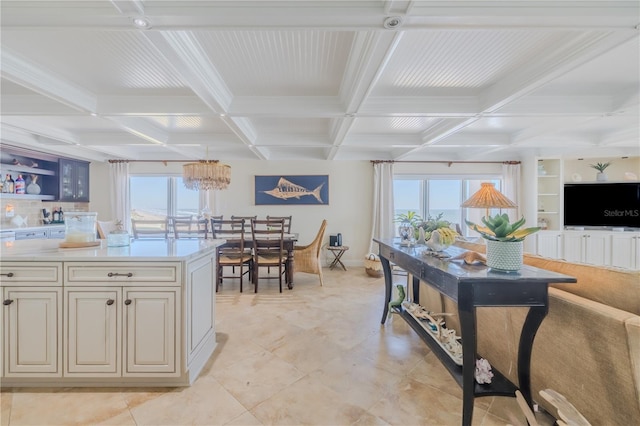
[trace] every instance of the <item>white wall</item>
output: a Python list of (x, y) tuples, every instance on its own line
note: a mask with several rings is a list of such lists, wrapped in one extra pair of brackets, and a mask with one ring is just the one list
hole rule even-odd
[[(210, 207), (215, 214), (248, 216), (255, 215), (259, 217), (292, 215), (292, 231), (299, 233), (299, 244), (308, 244), (314, 239), (323, 219), (327, 219), (327, 228), (324, 242), (328, 243), (330, 234), (342, 233), (344, 245), (351, 247), (342, 258), (347, 265), (361, 265), (368, 250), (371, 227), (371, 217), (373, 166), (369, 161), (289, 161), (281, 162), (257, 161), (234, 161), (226, 162), (232, 169), (231, 183), (228, 189), (223, 191), (213, 191)], [(329, 205), (255, 206), (254, 201), (254, 175), (329, 175)], [(91, 172), (91, 197), (90, 210), (98, 212), (99, 220), (112, 220), (109, 202), (109, 181), (108, 164), (92, 163)], [(161, 163), (130, 163), (130, 174), (181, 174), (181, 163), (168, 163), (166, 167)]]
[[(343, 257), (347, 265), (361, 265), (369, 247), (373, 184), (373, 165), (368, 161), (257, 161), (227, 161), (232, 169), (231, 185), (225, 191), (212, 191), (210, 207), (214, 213), (229, 217), (233, 214), (242, 216), (255, 215), (262, 217), (269, 215), (293, 215), (292, 231), (299, 233), (299, 244), (309, 244), (315, 236), (322, 220), (327, 219), (328, 223), (325, 239), (326, 244), (331, 234), (342, 233), (343, 243), (351, 248)], [(329, 175), (329, 205), (255, 206), (254, 201), (254, 175), (302, 175)], [(397, 174), (423, 174), (465, 176), (472, 175), (501, 174), (501, 164), (486, 164), (454, 163), (450, 165), (438, 163), (396, 163), (393, 170)], [(98, 212), (99, 220), (110, 220), (108, 164), (91, 163), (91, 197), (90, 210)], [(181, 174), (181, 163), (130, 163), (131, 174)], [(533, 193), (523, 184), (523, 196)], [(529, 168), (530, 173), (535, 173), (535, 166)], [(531, 204), (527, 199), (522, 205)], [(532, 180), (522, 179), (523, 183)], [(333, 257), (328, 254), (328, 261)]]

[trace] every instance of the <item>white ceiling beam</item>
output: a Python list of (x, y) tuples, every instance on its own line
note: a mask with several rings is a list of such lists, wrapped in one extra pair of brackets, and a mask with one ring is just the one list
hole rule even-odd
[(494, 112), (541, 87), (557, 78), (603, 54), (637, 36), (637, 29), (612, 33), (603, 33), (591, 32), (576, 38), (573, 43), (564, 44), (554, 51), (547, 53), (543, 58), (539, 55), (531, 58), (526, 67), (521, 67), (522, 71), (512, 73), (493, 86), (484, 91), (480, 97), (480, 107), (483, 112)]
[(405, 8), (402, 1), (379, 2), (330, 0), (312, 1), (224, 1), (159, 1), (144, 3), (136, 1), (84, 2), (3, 1), (3, 27), (78, 28), (103, 28), (128, 30), (132, 28), (130, 17), (142, 13), (151, 20), (154, 29), (170, 30), (211, 28), (232, 30), (285, 29), (303, 29), (313, 28), (361, 30), (382, 29), (385, 15), (391, 12), (402, 14), (402, 8), (406, 9), (407, 19), (402, 28), (420, 29), (474, 27), (523, 27), (538, 28), (569, 27), (579, 29), (632, 27), (638, 23), (638, 5), (637, 1), (510, 1), (501, 1), (497, 7), (495, 1), (414, 1)]
[(46, 71), (40, 66), (30, 63), (3, 47), (1, 54), (1, 73), (2, 77), (35, 92), (53, 99), (79, 111), (90, 112), (95, 112), (97, 100), (94, 94), (62, 79), (56, 77), (51, 73)]
[[(145, 33), (148, 39), (158, 51), (176, 71), (199, 98), (210, 108), (212, 112), (221, 115), (227, 114), (233, 98), (233, 94), (226, 84), (224, 80), (210, 60), (202, 47), (193, 35), (182, 32), (164, 32), (160, 33), (150, 31)], [(226, 117), (224, 121), (229, 127), (252, 152), (260, 159), (264, 159), (259, 151), (253, 149), (256, 132), (249, 120)]]
[(345, 107), (346, 117), (333, 120), (330, 135), (333, 142), (333, 146), (330, 151), (327, 160), (333, 160), (338, 151), (339, 147), (353, 124), (352, 115), (357, 112), (367, 97), (371, 92), (375, 84), (384, 70), (402, 38), (402, 33), (390, 31), (385, 33), (376, 32), (358, 33), (354, 39), (343, 79), (341, 83), (339, 95)]

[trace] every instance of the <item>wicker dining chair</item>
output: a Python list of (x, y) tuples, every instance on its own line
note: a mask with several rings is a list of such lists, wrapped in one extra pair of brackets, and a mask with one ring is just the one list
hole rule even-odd
[(303, 272), (313, 274), (317, 274), (319, 277), (321, 286), (323, 286), (322, 266), (320, 256), (320, 252), (327, 224), (327, 220), (323, 220), (319, 230), (313, 242), (308, 245), (302, 246), (294, 246), (294, 272)]

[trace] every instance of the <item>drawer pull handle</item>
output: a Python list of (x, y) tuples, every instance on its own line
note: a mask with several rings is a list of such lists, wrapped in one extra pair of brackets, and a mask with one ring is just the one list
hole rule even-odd
[(124, 302), (125, 305), (129, 305), (133, 302), (129, 299), (126, 299)]
[(3, 301), (3, 305), (7, 306), (11, 304), (15, 300), (9, 299), (7, 299)]
[(14, 275), (14, 273), (10, 272), (9, 273), (5, 273), (1, 274), (0, 275), (1, 276), (13, 277)]
[(134, 274), (130, 272), (126, 274), (119, 273), (115, 273), (109, 272), (108, 275), (108, 277), (121, 276), (132, 277), (133, 275)]
[(110, 306), (113, 305), (114, 301), (113, 299), (108, 299), (106, 303), (106, 305)]

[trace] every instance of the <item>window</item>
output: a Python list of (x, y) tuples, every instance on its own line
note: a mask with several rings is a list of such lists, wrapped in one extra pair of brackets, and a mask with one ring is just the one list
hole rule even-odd
[(129, 181), (130, 187), (131, 219), (163, 219), (168, 216), (183, 215), (197, 216), (199, 212), (199, 192), (191, 190), (185, 188), (181, 177), (175, 176), (131, 176)]
[[(501, 190), (502, 179), (496, 176), (476, 177), (472, 179), (451, 178), (451, 177), (406, 176), (396, 175), (394, 179), (394, 214), (405, 214), (410, 211), (417, 212), (422, 218), (435, 217), (442, 213), (442, 219), (459, 225), (464, 235), (468, 235), (468, 228), (465, 224), (465, 219), (479, 224), (481, 218), (488, 213), (484, 210), (480, 209), (460, 208), (461, 204), (478, 190), (482, 182), (493, 182), (497, 189)], [(493, 215), (498, 212), (498, 209), (490, 209), (489, 214)]]

